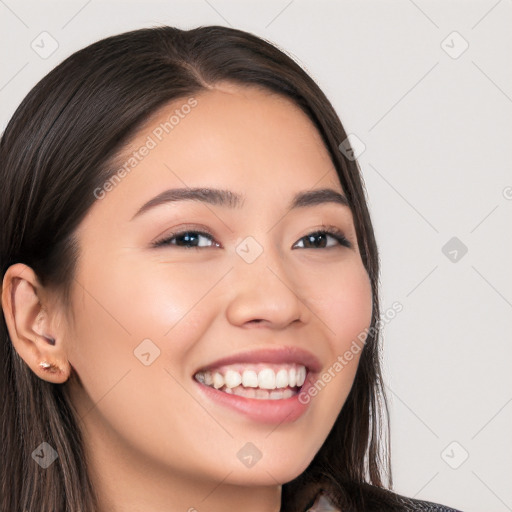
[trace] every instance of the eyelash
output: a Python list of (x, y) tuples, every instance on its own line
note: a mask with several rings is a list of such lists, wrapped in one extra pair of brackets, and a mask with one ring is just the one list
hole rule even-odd
[[(341, 246), (351, 248), (352, 246), (341, 230), (333, 226), (323, 226), (322, 229), (316, 230), (303, 236), (298, 240), (300, 241), (308, 237), (322, 235), (328, 235), (335, 239), (339, 244)], [(152, 247), (156, 248), (159, 247), (177, 245), (170, 242), (174, 240), (180, 236), (192, 233), (204, 236), (208, 238), (213, 242), (213, 235), (209, 232), (205, 230), (204, 231), (191, 229), (187, 229), (176, 233), (172, 233), (164, 238), (156, 241), (152, 243)], [(176, 246), (185, 249), (200, 249), (214, 247), (214, 246), (199, 247), (195, 246)], [(331, 249), (334, 247), (321, 247), (318, 249)], [(299, 249), (312, 249), (310, 248), (304, 247)]]

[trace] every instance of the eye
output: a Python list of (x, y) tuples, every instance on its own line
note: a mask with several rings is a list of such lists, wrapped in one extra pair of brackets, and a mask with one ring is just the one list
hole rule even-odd
[[(194, 248), (217, 247), (221, 245), (213, 239), (213, 235), (207, 231), (189, 230), (186, 230), (174, 233), (152, 243), (152, 247), (173, 246), (182, 247), (188, 249)], [(312, 248), (323, 249), (339, 246), (352, 247), (352, 245), (338, 228), (332, 227), (320, 230), (317, 230), (306, 235), (299, 240), (293, 247), (308, 249)], [(328, 243), (329, 239), (334, 240), (334, 243)], [(300, 242), (303, 246), (297, 246)]]
[[(158, 247), (168, 245), (173, 245), (186, 248), (195, 248), (210, 247), (214, 246), (219, 247), (218, 243), (214, 241), (212, 235), (208, 232), (189, 230), (173, 233), (172, 233), (164, 238), (152, 243), (152, 247)], [(212, 244), (207, 243), (208, 239)]]
[[(308, 249), (309, 248), (330, 248), (338, 246), (343, 246), (351, 249), (352, 245), (338, 228), (331, 227), (326, 229), (318, 230), (308, 234), (300, 239), (298, 243), (302, 243), (302, 248)], [(329, 245), (327, 242), (329, 238), (335, 240), (335, 242)]]

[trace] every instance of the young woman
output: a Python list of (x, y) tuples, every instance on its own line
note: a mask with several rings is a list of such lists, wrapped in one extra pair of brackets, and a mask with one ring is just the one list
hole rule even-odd
[(2, 274), (1, 373), (2, 412), (1, 511), (142, 511), (151, 512), (243, 510), (247, 512), (453, 510), (443, 506), (400, 496), (392, 492), (384, 395), (378, 357), (379, 322), (378, 255), (357, 162), (337, 149), (347, 138), (337, 114), (318, 86), (295, 62), (271, 44), (249, 33), (214, 25), (186, 31), (166, 26), (134, 31), (104, 39), (70, 56), (37, 84), (15, 112), (1, 139), (0, 261)]

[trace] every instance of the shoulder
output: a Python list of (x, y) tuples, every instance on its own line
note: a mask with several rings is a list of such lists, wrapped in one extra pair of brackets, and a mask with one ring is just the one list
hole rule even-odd
[(437, 512), (461, 512), (461, 511), (442, 504), (411, 498), (397, 494), (393, 493), (394, 497), (403, 507), (403, 511), (414, 511)]
[[(396, 510), (400, 512), (411, 512), (415, 511), (434, 512), (463, 512), (452, 507), (446, 505), (405, 496), (384, 488), (377, 487), (373, 485), (368, 485), (363, 487), (364, 489), (363, 493), (370, 497), (370, 502), (375, 503), (384, 502), (390, 504), (390, 510)], [(375, 501), (371, 500), (373, 496)]]
[[(370, 511), (409, 512), (419, 511), (426, 512), (463, 512), (445, 505), (433, 502), (407, 497), (389, 490), (369, 485), (363, 485), (360, 489), (362, 492), (364, 506), (364, 510)], [(340, 508), (335, 505), (336, 499), (332, 499), (333, 495), (325, 489), (317, 497), (312, 508), (307, 509), (308, 512), (339, 512)], [(352, 510), (349, 506), (347, 510)]]

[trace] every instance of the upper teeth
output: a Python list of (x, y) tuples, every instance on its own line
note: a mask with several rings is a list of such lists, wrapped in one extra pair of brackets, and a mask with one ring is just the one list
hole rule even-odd
[(247, 368), (243, 370), (234, 368), (224, 367), (221, 369), (210, 371), (200, 371), (195, 376), (196, 380), (220, 390), (224, 385), (228, 388), (235, 388), (241, 384), (245, 387), (267, 389), (271, 389), (302, 386), (306, 377), (306, 368), (302, 365), (280, 365), (276, 368), (271, 365), (259, 364), (261, 365), (254, 365), (254, 368)]

